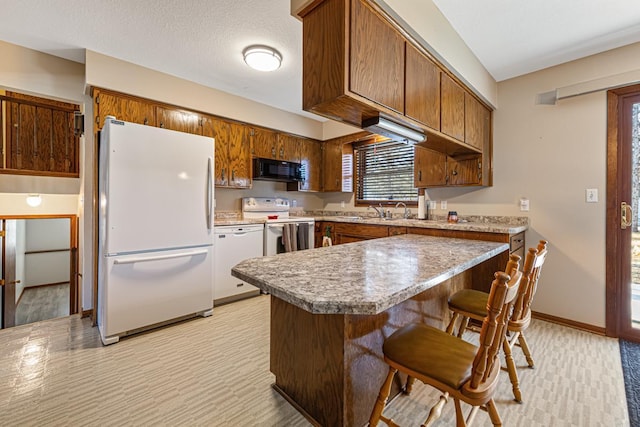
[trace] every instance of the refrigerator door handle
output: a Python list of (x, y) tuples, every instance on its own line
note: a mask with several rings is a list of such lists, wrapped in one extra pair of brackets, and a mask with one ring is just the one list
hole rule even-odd
[(212, 225), (213, 215), (213, 197), (212, 174), (212, 168), (213, 161), (212, 157), (208, 157), (207, 182), (207, 227), (210, 231), (213, 227)]
[(198, 250), (196, 251), (192, 251), (174, 254), (153, 256), (145, 257), (134, 257), (123, 259), (115, 259), (113, 264), (132, 264), (134, 263), (145, 262), (163, 260), (194, 256), (207, 254), (209, 252), (206, 250)]

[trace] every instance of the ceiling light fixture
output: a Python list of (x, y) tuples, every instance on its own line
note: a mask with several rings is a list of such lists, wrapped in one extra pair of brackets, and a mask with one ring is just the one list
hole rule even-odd
[(42, 203), (42, 199), (40, 195), (38, 194), (29, 194), (26, 199), (27, 204), (32, 207), (38, 207)]
[(362, 128), (376, 134), (388, 137), (392, 139), (396, 139), (400, 137), (414, 143), (420, 143), (426, 141), (426, 136), (421, 132), (408, 127), (406, 125), (395, 122), (381, 116), (378, 116), (362, 121)]
[(256, 70), (268, 72), (269, 71), (274, 71), (280, 67), (282, 59), (282, 55), (274, 49), (270, 47), (262, 45), (253, 45), (244, 49), (243, 54), (244, 60), (247, 65)]

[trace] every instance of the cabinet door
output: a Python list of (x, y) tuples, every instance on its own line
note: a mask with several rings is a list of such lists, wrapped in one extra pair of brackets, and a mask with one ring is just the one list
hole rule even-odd
[(229, 184), (229, 146), (226, 134), (228, 132), (224, 121), (208, 116), (205, 117), (203, 117), (203, 135), (205, 136), (214, 138), (215, 163), (214, 167), (215, 171), (214, 185), (218, 187), (227, 187)]
[(254, 127), (249, 129), (249, 135), (251, 142), (251, 152), (253, 157), (262, 158), (277, 159), (277, 133), (266, 129)]
[(321, 143), (311, 140), (307, 140), (301, 139), (300, 160), (302, 165), (303, 177), (303, 181), (299, 185), (299, 191), (320, 191), (322, 186), (321, 177), (321, 170), (322, 156)]
[(165, 107), (157, 107), (156, 112), (158, 127), (164, 128), (187, 133), (202, 135), (201, 116), (196, 113), (181, 110), (164, 108)]
[(449, 185), (478, 185), (481, 183), (482, 173), (482, 156), (474, 156), (474, 157), (463, 159), (448, 158), (447, 165), (449, 181), (448, 182)]
[(440, 130), (440, 71), (436, 65), (409, 43), (406, 43), (406, 52), (405, 115), (416, 120), (435, 130)]
[(323, 143), (323, 157), (322, 161), (323, 167), (323, 184), (322, 188), (324, 192), (338, 192), (342, 191), (342, 143)]
[(247, 128), (242, 124), (230, 122), (227, 125), (229, 163), (229, 186), (235, 188), (251, 188), (251, 167), (250, 144), (247, 137)]
[(490, 118), (491, 112), (476, 99), (465, 91), (465, 142), (470, 145), (481, 150), (486, 146), (488, 147), (490, 136)]
[(352, 0), (351, 18), (350, 71), (350, 90), (370, 100), (404, 114), (404, 56), (405, 42), (401, 35), (386, 22), (362, 0)]
[(443, 153), (417, 146), (414, 146), (414, 184), (416, 188), (422, 188), (432, 186), (444, 186), (447, 182), (446, 176), (447, 156)]
[(389, 226), (368, 225), (358, 224), (335, 223), (334, 227), (335, 231), (335, 244), (341, 244), (366, 240), (384, 237), (389, 237)]
[(94, 106), (95, 122), (97, 130), (101, 130), (106, 116), (110, 115), (115, 117), (119, 120), (152, 126), (156, 126), (155, 113), (155, 107), (150, 103), (135, 99), (96, 90), (94, 92)]
[(300, 146), (302, 139), (288, 134), (279, 133), (277, 136), (277, 159), (280, 160), (289, 161), (299, 163), (300, 161)]
[(465, 122), (464, 118), (465, 108), (465, 94), (464, 89), (455, 82), (446, 74), (442, 72), (441, 77), (441, 131), (445, 134), (454, 138), (460, 141), (464, 141), (464, 128)]

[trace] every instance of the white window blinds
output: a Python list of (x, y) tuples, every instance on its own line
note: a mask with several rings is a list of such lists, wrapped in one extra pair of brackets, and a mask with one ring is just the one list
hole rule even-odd
[(385, 142), (377, 144), (363, 146), (356, 149), (356, 172), (357, 184), (356, 199), (363, 202), (384, 201), (393, 201), (416, 202), (419, 194), (414, 186), (413, 166), (414, 162), (414, 146), (403, 142)]

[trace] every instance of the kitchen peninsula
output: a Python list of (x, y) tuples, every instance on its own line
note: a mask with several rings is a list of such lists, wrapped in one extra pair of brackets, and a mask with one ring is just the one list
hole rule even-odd
[[(450, 294), (472, 286), (472, 270), (508, 250), (509, 244), (503, 243), (407, 234), (391, 237), (254, 259), (243, 261), (232, 269), (233, 275), (271, 294), (270, 368), (277, 379), (273, 387), (315, 424), (329, 426), (360, 426), (366, 424), (387, 369), (382, 359), (382, 342), (395, 330), (410, 322), (423, 322), (442, 329), (448, 320), (447, 299)], [(394, 393), (398, 393), (400, 387), (396, 383)]]

